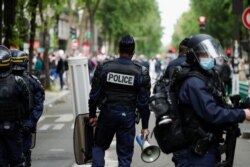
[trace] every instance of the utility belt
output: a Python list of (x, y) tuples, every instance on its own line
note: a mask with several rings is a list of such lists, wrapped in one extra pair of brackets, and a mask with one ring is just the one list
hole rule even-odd
[(223, 141), (222, 137), (215, 135), (211, 132), (206, 132), (202, 129), (201, 128), (197, 128), (195, 131), (196, 135), (189, 137), (189, 144), (188, 144), (191, 150), (196, 154), (201, 156), (205, 154), (212, 146), (217, 145)]

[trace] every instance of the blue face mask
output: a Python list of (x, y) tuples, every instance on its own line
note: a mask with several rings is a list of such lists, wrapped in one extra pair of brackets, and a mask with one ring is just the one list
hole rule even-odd
[(214, 59), (208, 58), (204, 58), (202, 59), (201, 59), (199, 63), (201, 67), (205, 70), (211, 70), (215, 65)]

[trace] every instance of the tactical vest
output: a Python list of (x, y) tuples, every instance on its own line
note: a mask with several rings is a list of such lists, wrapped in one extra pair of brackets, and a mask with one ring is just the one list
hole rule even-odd
[[(217, 142), (217, 143), (221, 140), (223, 131), (223, 127), (212, 124), (210, 124), (206, 122), (202, 119), (195, 113), (193, 108), (189, 105), (183, 104), (178, 101), (178, 109), (180, 112), (180, 116), (182, 120), (182, 124), (184, 129), (185, 136), (186, 136), (188, 141), (190, 142), (194, 142), (194, 140), (199, 140), (197, 139), (203, 138), (209, 135), (213, 136), (214, 137), (210, 140), (214, 140), (211, 142)], [(177, 93), (179, 89), (180, 91), (181, 82), (183, 83), (184, 79), (193, 76), (198, 78), (202, 80), (206, 83), (206, 87), (211, 94), (219, 104), (224, 105), (223, 98), (224, 94), (223, 89), (220, 84), (221, 84), (221, 81), (214, 75), (216, 75), (214, 72), (213, 77), (208, 77), (197, 71), (191, 71), (181, 77), (184, 77), (176, 79), (180, 81), (176, 81), (175, 88), (175, 89)]]
[(4, 78), (0, 78), (0, 122), (5, 121), (13, 121), (18, 119), (21, 118), (21, 108), (22, 110), (21, 104), (16, 96), (15, 91), (15, 85), (16, 83), (14, 75), (10, 75), (9, 77)]
[(136, 98), (137, 92), (138, 83), (136, 82), (140, 79), (138, 78), (141, 74), (141, 67), (135, 64), (126, 65), (115, 63), (117, 62), (112, 61), (108, 62), (103, 65), (103, 71), (108, 71), (108, 73), (104, 76), (106, 77), (103, 86), (103, 90), (105, 102), (107, 104), (117, 104), (115, 103), (127, 105), (129, 107), (135, 107)]

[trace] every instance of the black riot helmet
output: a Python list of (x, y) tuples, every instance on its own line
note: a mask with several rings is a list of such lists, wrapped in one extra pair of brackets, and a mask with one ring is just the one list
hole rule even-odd
[(127, 35), (123, 37), (122, 38), (119, 44), (119, 49), (120, 53), (130, 53), (128, 54), (134, 53), (135, 47), (135, 43), (134, 39), (131, 35)]
[(188, 49), (187, 54), (187, 63), (192, 64), (193, 64), (196, 62), (197, 62), (202, 66), (201, 61), (201, 56), (203, 60), (205, 59), (209, 59), (213, 61), (209, 61), (215, 63), (216, 63), (217, 59), (223, 59), (227, 62), (228, 58), (223, 49), (220, 43), (217, 39), (215, 39), (209, 35), (205, 34), (197, 34), (199, 35), (195, 35), (191, 36), (189, 40), (187, 45)]
[(9, 51), (11, 51), (12, 63), (13, 67), (12, 68), (13, 71), (22, 71), (27, 70), (28, 64), (28, 54), (26, 52), (15, 49), (11, 50)]
[(8, 76), (11, 72), (11, 54), (8, 48), (2, 45), (0, 45), (0, 77), (4, 77)]

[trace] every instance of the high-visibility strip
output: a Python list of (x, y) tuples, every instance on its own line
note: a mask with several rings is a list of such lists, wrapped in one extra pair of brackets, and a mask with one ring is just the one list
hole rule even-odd
[(1, 64), (0, 62), (0, 67), (3, 67), (10, 66), (10, 63)]
[(3, 60), (0, 62), (5, 63), (10, 62), (10, 57), (9, 59)]
[(20, 63), (24, 61), (22, 60), (18, 60), (20, 59), (16, 60), (12, 60), (12, 62), (16, 63)]

